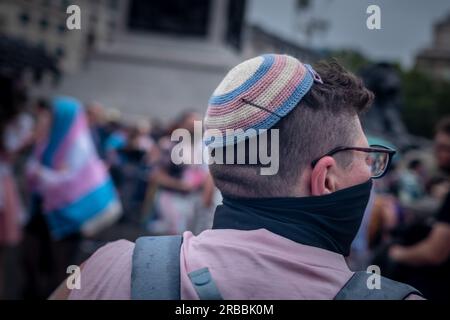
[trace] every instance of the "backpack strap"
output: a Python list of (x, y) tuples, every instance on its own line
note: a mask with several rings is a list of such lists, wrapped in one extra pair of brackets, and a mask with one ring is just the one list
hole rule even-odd
[(131, 299), (142, 300), (180, 300), (180, 253), (181, 245), (183, 240), (182, 236), (159, 236), (155, 237), (142, 237), (136, 240), (132, 261), (131, 286)]
[(200, 300), (223, 300), (223, 299), (210, 273), (208, 268), (202, 268), (192, 272), (188, 274), (194, 288), (199, 296)]
[(415, 294), (421, 296), (423, 296), (418, 290), (409, 285), (386, 278), (381, 276), (380, 281), (381, 285), (380, 289), (369, 289), (367, 284), (370, 276), (374, 274), (363, 271), (359, 271), (354, 273), (350, 279), (338, 293), (334, 299), (337, 300), (403, 300), (411, 294)]

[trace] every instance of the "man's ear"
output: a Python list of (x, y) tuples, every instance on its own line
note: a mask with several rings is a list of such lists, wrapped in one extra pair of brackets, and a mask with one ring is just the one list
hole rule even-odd
[(330, 156), (327, 156), (320, 159), (317, 163), (312, 170), (310, 179), (311, 189), (311, 194), (314, 196), (319, 196), (328, 194), (336, 191), (336, 178), (333, 169), (337, 166), (336, 162), (334, 158)]

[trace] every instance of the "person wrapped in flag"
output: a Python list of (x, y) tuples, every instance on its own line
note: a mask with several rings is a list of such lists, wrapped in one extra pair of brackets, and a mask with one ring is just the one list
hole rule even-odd
[[(106, 167), (96, 152), (88, 127), (84, 109), (78, 100), (68, 97), (57, 97), (51, 103), (41, 104), (37, 107), (36, 142), (34, 153), (28, 164), (28, 177), (32, 195), (30, 219), (27, 226), (27, 235), (28, 241), (25, 246), (31, 255), (40, 260), (50, 256), (49, 265), (55, 266), (59, 271), (50, 273), (64, 278), (66, 267), (74, 261), (81, 238), (92, 236), (111, 225), (119, 219), (122, 210), (118, 195)], [(37, 272), (39, 277), (39, 270), (28, 270), (30, 277)], [(33, 269), (36, 265), (35, 261), (29, 261), (28, 265)], [(42, 288), (42, 295), (47, 294), (46, 290)], [(42, 251), (41, 255), (36, 251)], [(46, 252), (52, 252), (48, 256)]]

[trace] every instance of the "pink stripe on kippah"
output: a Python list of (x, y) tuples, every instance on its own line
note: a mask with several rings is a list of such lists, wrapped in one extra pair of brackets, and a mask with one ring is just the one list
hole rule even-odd
[(275, 98), (271, 101), (270, 102), (267, 108), (274, 112), (276, 111), (277, 106), (281, 106), (292, 94), (296, 89), (299, 84), (303, 81), (307, 72), (306, 68), (297, 68), (295, 73), (288, 83)]

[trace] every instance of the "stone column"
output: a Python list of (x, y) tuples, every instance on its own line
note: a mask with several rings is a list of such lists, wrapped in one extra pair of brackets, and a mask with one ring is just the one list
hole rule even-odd
[(127, 31), (127, 27), (129, 16), (129, 12), (131, 5), (132, 0), (119, 0), (119, 7), (118, 11), (117, 31), (124, 33)]
[(209, 16), (208, 35), (208, 39), (211, 43), (216, 44), (221, 44), (224, 42), (227, 26), (228, 20), (227, 22), (228, 8), (229, 0), (211, 0), (211, 4)]

